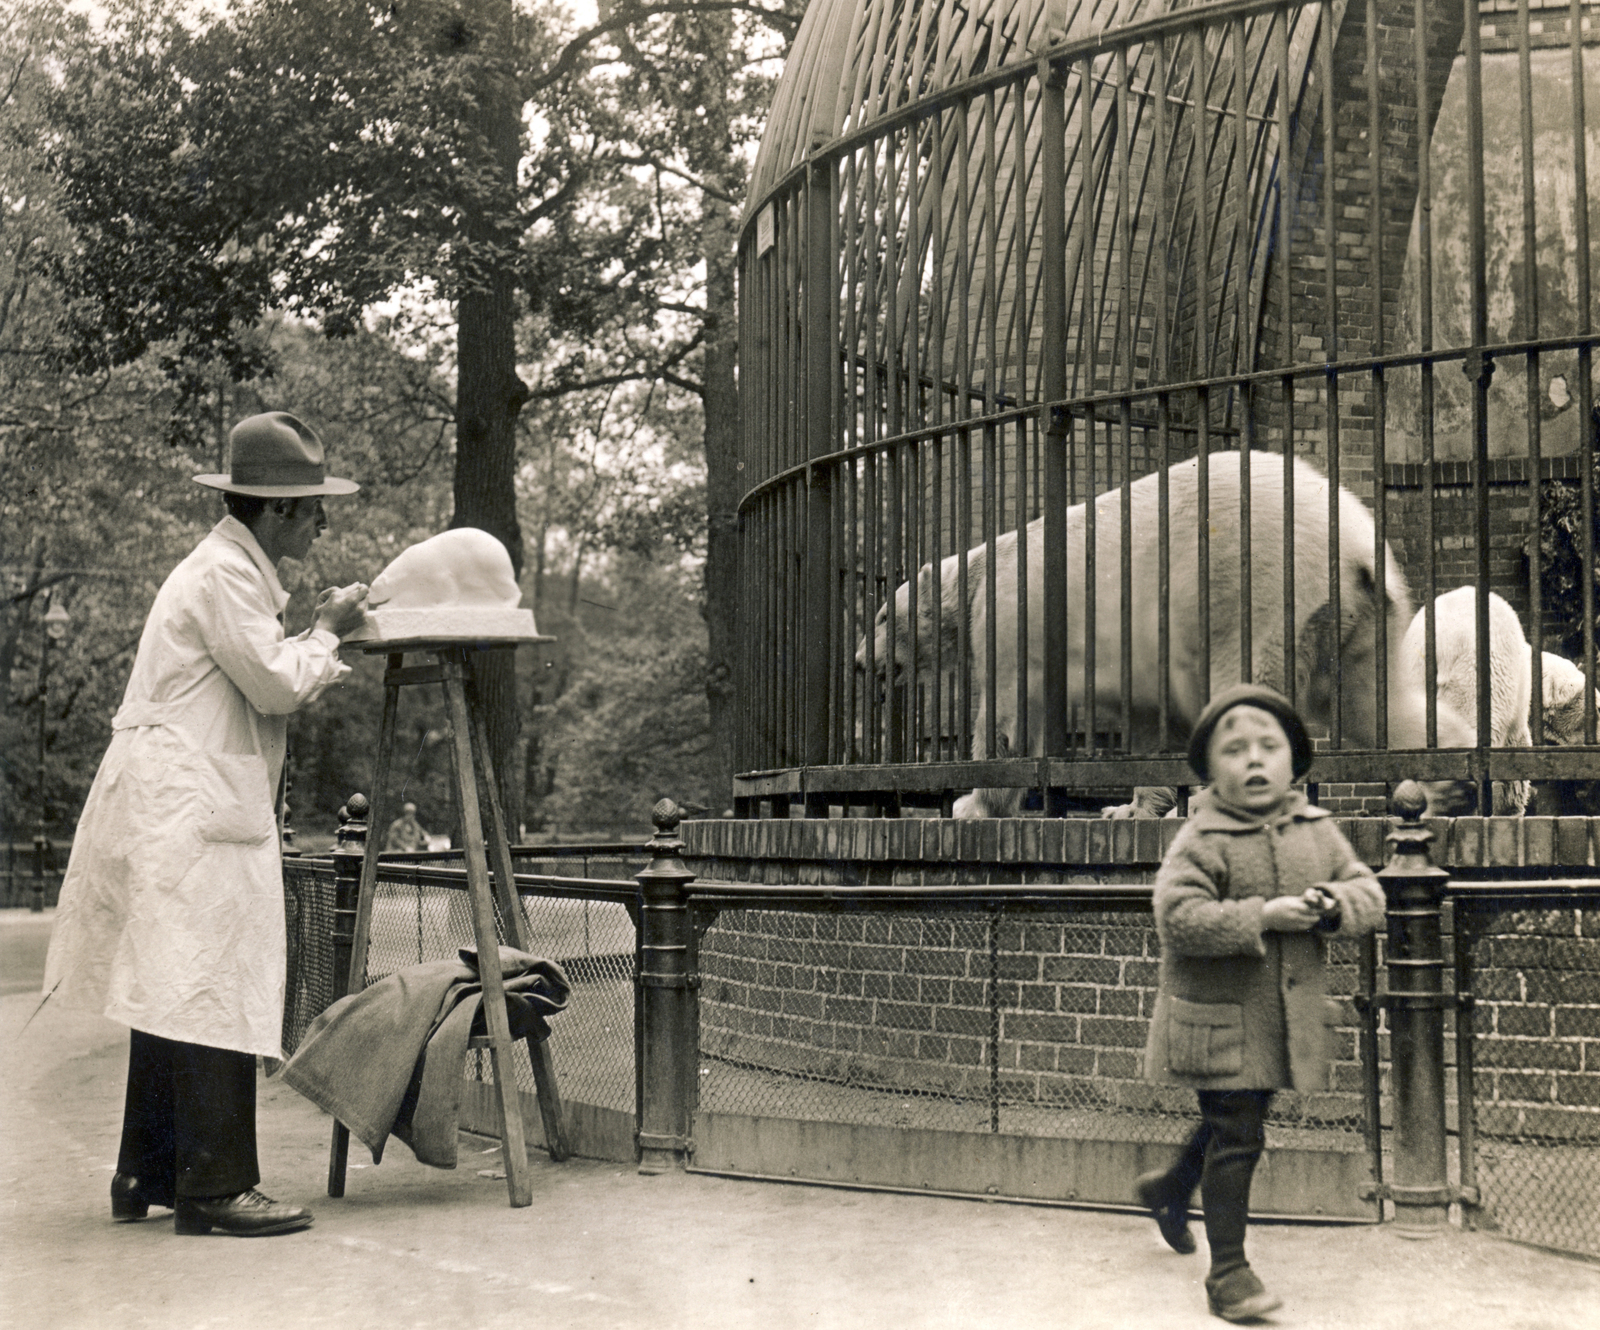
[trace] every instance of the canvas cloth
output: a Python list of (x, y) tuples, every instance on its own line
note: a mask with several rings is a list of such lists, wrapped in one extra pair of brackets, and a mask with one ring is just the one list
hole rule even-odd
[[(339, 1121), (369, 1148), (377, 1165), (391, 1133), (407, 1143), (422, 1164), (453, 1169), (457, 1161), (457, 1130), (469, 1037), (482, 1027), (482, 991), (476, 948), (463, 948), (456, 958), (411, 965), (337, 1001), (317, 1017), (280, 1075), (289, 1085)], [(512, 1038), (545, 1039), (549, 1032), (545, 1018), (564, 1009), (572, 991), (561, 965), (502, 945), (498, 956)]]

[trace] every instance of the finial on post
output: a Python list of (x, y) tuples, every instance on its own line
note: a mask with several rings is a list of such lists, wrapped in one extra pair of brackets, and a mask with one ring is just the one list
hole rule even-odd
[(684, 815), (684, 809), (670, 798), (663, 797), (652, 807), (651, 819), (657, 833), (653, 840), (676, 839), (676, 833)]
[(1420, 821), (1427, 808), (1426, 792), (1417, 781), (1408, 779), (1399, 783), (1395, 789), (1392, 801), (1395, 814), (1408, 824)]
[(368, 830), (369, 802), (363, 794), (358, 792), (353, 794), (339, 810), (338, 815), (340, 825), (336, 835), (336, 853), (363, 854)]

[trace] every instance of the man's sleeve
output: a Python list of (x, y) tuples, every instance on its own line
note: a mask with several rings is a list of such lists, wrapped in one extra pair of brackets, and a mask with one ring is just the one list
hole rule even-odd
[(249, 572), (222, 564), (211, 570), (202, 594), (201, 628), (206, 647), (216, 662), (256, 709), (265, 714), (286, 714), (311, 701), (350, 671), (338, 658), (339, 639), (323, 629), (287, 640), (253, 568)]

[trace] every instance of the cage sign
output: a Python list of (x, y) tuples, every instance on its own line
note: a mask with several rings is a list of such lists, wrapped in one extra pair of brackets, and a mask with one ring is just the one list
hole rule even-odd
[(770, 202), (758, 212), (756, 233), (757, 239), (757, 256), (763, 255), (772, 248), (775, 242), (775, 210)]

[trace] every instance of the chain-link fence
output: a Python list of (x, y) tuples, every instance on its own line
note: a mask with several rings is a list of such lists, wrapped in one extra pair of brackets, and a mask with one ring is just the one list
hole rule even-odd
[(1571, 907), (1522, 909), (1505, 896), (1456, 902), (1458, 992), (1472, 995), (1466, 1017), (1472, 1031), (1470, 1057), (1472, 1112), (1463, 1163), (1463, 1180), (1478, 1187), (1479, 1204), (1466, 1212), (1469, 1224), (1522, 1242), (1600, 1258), (1600, 885), (1591, 884)]
[[(551, 1022), (550, 1048), (559, 1070), (563, 1094), (577, 1101), (633, 1114), (635, 1094), (633, 1024), (634, 925), (625, 905), (613, 900), (537, 895), (534, 885), (522, 882), (519, 891), (534, 954), (562, 963), (574, 988), (569, 1007)], [(372, 905), (366, 978), (368, 984), (408, 966), (453, 956), (459, 948), (475, 944), (465, 879), (427, 882), (394, 871), (386, 877), (381, 859)], [(292, 1054), (313, 1019), (334, 1000), (333, 921), (336, 886), (332, 859), (286, 859), (284, 873), (289, 935), (289, 977), (283, 1036), (285, 1051)], [(545, 871), (568, 879), (613, 882), (623, 891), (633, 890), (626, 871), (644, 866), (645, 858), (608, 847), (600, 852), (551, 855), (520, 848), (514, 854), (518, 876)], [(519, 1043), (512, 1053), (519, 1087), (531, 1095), (535, 1088), (526, 1048)], [(476, 1052), (468, 1066), (470, 1079), (489, 1080), (488, 1062)], [(427, 868), (460, 868), (460, 858), (429, 856)]]
[[(756, 1122), (978, 1136), (1167, 1147), (1182, 1140), (1195, 1121), (1192, 1094), (1145, 1083), (1140, 1062), (1156, 988), (1157, 947), (1145, 890), (1120, 900), (1006, 899), (1004, 887), (964, 899), (858, 898), (798, 887), (779, 892), (720, 884), (694, 888), (699, 1016), (695, 1113)], [(1454, 992), (1467, 1006), (1450, 1017), (1446, 1057), (1459, 1063), (1444, 1107), (1457, 1138), (1467, 1223), (1529, 1244), (1600, 1256), (1600, 884), (1451, 883)], [(632, 1116), (636, 1109), (634, 885), (621, 873), (642, 859), (590, 860), (605, 882), (527, 878), (532, 860), (518, 861), (522, 903), (536, 953), (562, 962), (575, 986), (570, 1008), (552, 1023), (552, 1048), (566, 1099)], [(1340, 1006), (1332, 1084), (1324, 1093), (1278, 1093), (1268, 1125), (1269, 1159), (1296, 1153), (1301, 1168), (1351, 1192), (1372, 1156), (1371, 1120), (1387, 1115), (1388, 1034), (1364, 1025), (1356, 998), (1372, 989), (1375, 948), (1335, 938), (1329, 950), (1328, 987)], [(464, 880), (428, 882), (396, 865), (381, 873), (373, 908), (367, 981), (473, 942)], [(332, 999), (334, 871), (329, 858), (286, 861), (291, 963), (284, 1046), (292, 1050), (309, 1021)], [(946, 1143), (925, 1160), (932, 1187), (962, 1149)], [(531, 1067), (517, 1054), (518, 1085), (532, 1094)], [(1316, 1188), (1289, 1193), (1313, 1213)], [(807, 1135), (814, 1149), (830, 1149), (827, 1131)]]
[[(1070, 900), (1021, 913), (994, 905), (946, 912), (796, 902), (792, 908), (723, 909), (700, 941), (699, 1111), (757, 1118), (1083, 1141), (1176, 1144), (1195, 1126), (1195, 1096), (1187, 1089), (1152, 1085), (1143, 1078), (1142, 1056), (1157, 985), (1157, 944), (1147, 898), (1120, 909), (1085, 909)], [(1367, 1157), (1359, 1020), (1353, 1000), (1360, 981), (1358, 945), (1339, 941), (1331, 958), (1330, 983), (1343, 1008), (1333, 1088), (1325, 1093), (1276, 1095), (1268, 1130), (1271, 1147)]]
[(288, 857), (283, 862), (287, 933), (287, 983), (281, 1039), (286, 1055), (291, 1055), (299, 1045), (312, 1021), (338, 996), (334, 990), (333, 924), (336, 889), (332, 860), (326, 858)]

